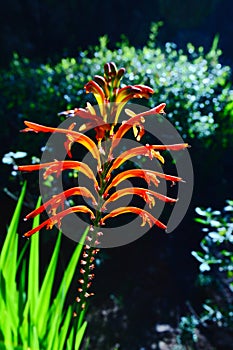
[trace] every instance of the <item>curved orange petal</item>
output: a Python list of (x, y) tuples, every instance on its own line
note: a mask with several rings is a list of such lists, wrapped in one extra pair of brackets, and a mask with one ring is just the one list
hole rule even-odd
[(149, 98), (154, 92), (155, 91), (151, 88), (147, 86), (143, 85), (132, 85), (134, 86), (129, 85), (131, 86), (126, 86), (118, 90), (116, 97), (116, 103), (121, 102), (126, 102), (131, 99), (134, 98), (140, 98), (144, 97), (145, 98)]
[(52, 229), (52, 228), (55, 224), (59, 224), (58, 225), (59, 230), (61, 225), (61, 220), (66, 216), (72, 213), (78, 212), (89, 213), (90, 215), (91, 220), (95, 220), (95, 216), (91, 209), (88, 208), (88, 207), (81, 205), (77, 206), (74, 206), (62, 211), (48, 219), (36, 227), (31, 230), (30, 230), (24, 234), (24, 237), (29, 237), (35, 233), (39, 231), (44, 227), (46, 226), (46, 229)]
[(120, 84), (120, 80), (121, 80), (125, 72), (125, 68), (120, 68), (117, 72), (116, 77), (114, 81), (114, 88), (118, 88)]
[(158, 177), (162, 178), (169, 181), (176, 182), (183, 181), (182, 178), (174, 176), (161, 173), (156, 171), (140, 169), (132, 169), (130, 170), (126, 170), (115, 176), (111, 182), (105, 190), (103, 196), (105, 199), (108, 195), (108, 191), (109, 192), (111, 188), (115, 187), (123, 181), (132, 177), (139, 177), (145, 179), (145, 180), (149, 186), (152, 181), (156, 187), (158, 186), (159, 182)]
[(80, 108), (76, 108), (74, 111), (74, 112), (73, 116), (77, 116), (83, 119), (90, 119), (96, 122), (96, 125), (102, 125), (103, 123), (103, 119), (99, 116), (95, 114), (89, 112), (88, 110)]
[(132, 187), (128, 188), (125, 188), (117, 191), (110, 196), (105, 202), (102, 207), (104, 211), (107, 204), (116, 200), (123, 196), (132, 194), (133, 195), (137, 195), (143, 198), (150, 208), (154, 206), (155, 202), (153, 197), (155, 197), (165, 202), (169, 202), (173, 203), (177, 201), (177, 199), (171, 198), (169, 197), (154, 191), (148, 189), (137, 187)]
[[(146, 144), (145, 146), (141, 146), (133, 148), (124, 152), (114, 160), (112, 165), (108, 171), (107, 175), (106, 176), (107, 182), (109, 179), (112, 171), (120, 166), (127, 160), (135, 156), (140, 155), (148, 156), (151, 160), (154, 158), (156, 158), (162, 162), (160, 163), (164, 163), (164, 159), (159, 152), (154, 150), (170, 150), (177, 151), (189, 147), (189, 145), (185, 143), (184, 144), (162, 145), (150, 145)], [(113, 159), (112, 158), (112, 155), (110, 153), (109, 160)]]
[(130, 85), (128, 86), (126, 86), (117, 90), (116, 97), (116, 101), (114, 102), (118, 103), (125, 102), (125, 99), (127, 99), (127, 100), (132, 98), (137, 94), (141, 93), (141, 89)]
[(120, 207), (112, 211), (101, 219), (100, 221), (100, 225), (104, 225), (106, 220), (106, 219), (118, 216), (119, 215), (127, 213), (133, 213), (138, 215), (141, 216), (143, 221), (142, 222), (141, 226), (145, 226), (145, 225), (147, 222), (151, 228), (153, 225), (157, 225), (159, 227), (163, 229), (167, 229), (166, 225), (165, 225), (157, 219), (151, 214), (145, 210), (140, 208), (134, 207), (128, 206), (130, 207)]
[[(113, 135), (112, 140), (112, 144), (111, 148), (110, 153), (111, 154), (114, 148), (117, 146), (121, 139), (129, 129), (135, 126), (143, 126), (141, 125), (144, 121), (144, 117), (146, 116), (150, 116), (156, 114), (164, 114), (164, 109), (167, 105), (165, 103), (161, 103), (161, 104), (153, 108), (148, 111), (143, 112), (136, 115), (134, 112), (128, 109), (125, 110), (126, 114), (130, 115), (131, 117), (130, 119), (122, 123), (116, 133)], [(139, 142), (142, 135), (141, 134), (138, 140)]]
[(114, 159), (113, 163), (108, 171), (108, 173), (106, 175), (106, 179), (108, 180), (113, 170), (119, 168), (123, 163), (131, 158), (136, 156), (141, 155), (148, 156), (152, 161), (153, 157), (154, 157), (158, 159), (163, 163), (164, 163), (164, 159), (160, 154), (160, 153), (153, 150), (153, 146), (145, 145), (147, 146), (141, 146), (130, 149), (122, 153), (121, 155)]
[(88, 82), (84, 87), (86, 91), (86, 93), (93, 93), (93, 94), (95, 97), (100, 109), (102, 115), (104, 115), (104, 109), (105, 95), (103, 89), (94, 81), (92, 80)]
[[(135, 114), (135, 116), (142, 117), (150, 115), (159, 114), (165, 114), (164, 110), (166, 106), (166, 103), (162, 103), (157, 106), (156, 106), (149, 110), (138, 114)], [(126, 110), (126, 114), (128, 114), (128, 111), (131, 111), (127, 109)]]
[(43, 175), (45, 179), (52, 173), (56, 173), (58, 178), (62, 170), (74, 169), (79, 171), (86, 175), (86, 176), (92, 180), (93, 180), (96, 191), (97, 190), (99, 186), (94, 174), (90, 167), (84, 163), (77, 161), (68, 161), (64, 160), (66, 161), (55, 161), (51, 162), (32, 165), (30, 165), (18, 166), (17, 170), (21, 171), (25, 171), (29, 172), (39, 170), (44, 168), (48, 168)]
[(100, 169), (101, 168), (101, 164), (99, 151), (96, 145), (91, 138), (90, 138), (84, 134), (74, 131), (70, 129), (66, 129), (50, 127), (45, 126), (27, 121), (24, 121), (25, 125), (29, 128), (27, 128), (21, 131), (26, 132), (30, 131), (39, 132), (60, 133), (67, 135), (67, 139), (66, 143), (70, 145), (67, 147), (70, 148), (73, 142), (77, 142), (81, 144), (89, 150), (98, 163), (98, 168)]
[[(131, 120), (123, 122), (122, 123), (112, 138), (112, 142), (110, 151), (110, 155), (112, 155), (112, 152), (114, 148), (118, 145), (124, 135), (133, 127), (138, 126), (144, 129), (142, 126), (143, 120), (142, 116), (138, 118), (137, 115), (135, 118), (134, 116)], [(142, 136), (142, 135), (143, 134), (139, 135)], [(140, 139), (137, 140), (140, 141)], [(136, 135), (135, 136), (136, 138)]]
[(140, 89), (142, 94), (143, 94), (143, 97), (149, 98), (154, 92), (154, 90), (152, 88), (145, 85), (139, 84), (140, 85), (135, 85), (133, 86)]
[(95, 75), (94, 78), (95, 82), (100, 85), (100, 86), (103, 90), (106, 98), (109, 99), (110, 95), (110, 92), (108, 84), (105, 78), (101, 76), (97, 75)]
[(58, 207), (60, 206), (63, 207), (64, 205), (65, 200), (69, 197), (76, 195), (80, 195), (91, 199), (93, 205), (97, 205), (96, 199), (95, 198), (87, 188), (83, 187), (76, 187), (69, 189), (59, 194), (53, 196), (53, 197), (38, 208), (26, 215), (25, 219), (27, 220), (31, 218), (33, 218), (37, 215), (41, 213), (49, 207), (51, 207), (50, 208), (49, 212), (54, 214), (55, 216)]

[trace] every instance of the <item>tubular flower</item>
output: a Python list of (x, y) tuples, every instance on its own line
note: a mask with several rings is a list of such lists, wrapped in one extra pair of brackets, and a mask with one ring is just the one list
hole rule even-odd
[[(153, 185), (158, 189), (161, 179), (175, 183), (183, 180), (179, 177), (165, 174), (157, 171), (146, 169), (133, 169), (121, 171), (120, 166), (135, 156), (143, 156), (148, 157), (153, 161), (154, 157), (164, 164), (164, 158), (161, 152), (166, 150), (179, 151), (187, 148), (188, 144), (158, 145), (142, 144), (137, 147), (122, 152), (119, 156), (115, 156), (115, 149), (127, 132), (132, 128), (135, 139), (139, 142), (145, 133), (144, 125), (146, 118), (151, 118), (157, 114), (164, 114), (165, 103), (162, 103), (148, 111), (137, 114), (126, 107), (124, 115), (129, 118), (118, 124), (119, 117), (126, 103), (130, 100), (136, 98), (149, 98), (153, 93), (152, 89), (144, 85), (130, 85), (121, 87), (120, 82), (125, 72), (124, 68), (117, 69), (115, 63), (111, 62), (104, 65), (104, 76), (97, 75), (85, 85), (85, 91), (94, 95), (98, 105), (96, 109), (88, 102), (85, 109), (79, 107), (59, 113), (71, 120), (69, 128), (58, 128), (40, 125), (29, 121), (25, 121), (26, 128), (22, 132), (39, 132), (64, 134), (65, 139), (64, 146), (68, 156), (72, 158), (71, 150), (74, 143), (80, 144), (88, 150), (94, 159), (91, 167), (83, 162), (72, 160), (57, 160), (40, 164), (19, 166), (17, 170), (29, 172), (44, 169), (43, 176), (45, 180), (50, 175), (55, 173), (58, 178), (64, 170), (76, 170), (82, 173), (90, 180), (93, 192), (85, 187), (73, 187), (55, 195), (41, 206), (27, 215), (26, 220), (33, 218), (46, 210), (49, 218), (33, 229), (24, 234), (27, 238), (44, 228), (50, 229), (55, 225), (62, 229), (62, 219), (68, 215), (81, 212), (87, 214), (90, 224), (82, 259), (80, 273), (81, 273), (79, 295), (76, 299), (80, 308), (85, 308), (87, 297), (94, 295), (88, 291), (95, 275), (92, 271), (94, 267), (95, 256), (98, 252), (102, 234), (101, 229), (107, 221), (119, 215), (132, 213), (142, 218), (142, 226), (147, 224), (151, 227), (155, 225), (162, 229), (166, 229), (166, 225), (153, 216), (149, 211), (133, 206), (119, 207), (105, 214), (106, 207), (110, 204), (117, 205), (117, 200), (123, 196), (134, 195), (141, 197), (150, 210), (155, 204), (155, 199), (174, 204), (176, 200), (151, 189), (140, 187), (117, 189), (119, 184), (131, 178), (142, 178), (148, 186)], [(71, 206), (67, 199), (74, 196), (81, 196), (89, 201), (89, 204)], [(82, 132), (95, 128), (95, 140), (89, 137)], [(118, 175), (113, 173), (118, 168)], [(79, 123), (73, 122), (76, 117)], [(92, 209), (89, 208), (91, 201)]]
[(154, 191), (148, 189), (135, 187), (130, 187), (132, 188), (125, 188), (117, 191), (110, 196), (105, 202), (101, 209), (102, 210), (106, 210), (106, 206), (107, 204), (116, 200), (123, 196), (132, 194), (133, 195), (137, 195), (143, 198), (145, 202), (149, 205), (150, 208), (155, 205), (155, 202), (154, 197), (155, 197), (165, 202), (176, 202), (177, 200), (178, 199), (171, 198)]
[[(108, 171), (107, 176), (106, 174), (106, 179), (109, 180), (112, 171), (118, 168), (127, 160), (131, 158), (139, 155), (143, 155), (148, 157), (152, 160), (154, 158), (156, 158), (162, 162), (160, 163), (164, 163), (164, 159), (158, 151), (155, 151), (155, 149), (160, 150), (179, 150), (188, 147), (188, 144), (165, 145), (150, 145), (146, 144), (148, 145), (133, 148), (124, 152), (118, 157), (114, 160), (112, 165)], [(112, 157), (112, 155), (110, 155), (110, 160)]]
[(103, 194), (103, 198), (107, 198), (108, 196), (108, 192), (114, 187), (115, 187), (125, 180), (133, 177), (140, 178), (144, 179), (147, 183), (149, 186), (151, 182), (156, 186), (157, 188), (160, 182), (161, 181), (157, 178), (159, 177), (172, 182), (173, 183), (183, 181), (180, 177), (173, 176), (164, 174), (156, 171), (148, 170), (136, 169), (132, 169), (130, 170), (124, 171), (117, 175), (112, 179), (112, 182), (108, 185)]
[(142, 222), (141, 226), (145, 226), (145, 225), (147, 222), (151, 228), (153, 225), (157, 225), (159, 227), (163, 229), (166, 229), (166, 225), (165, 225), (161, 222), (148, 212), (146, 210), (135, 207), (128, 206), (130, 207), (121, 207), (114, 210), (108, 214), (103, 217), (100, 221), (100, 224), (103, 225), (105, 224), (106, 219), (118, 216), (119, 215), (126, 213), (133, 213), (139, 215), (141, 218), (142, 216)]
[(67, 153), (72, 159), (72, 156), (70, 152), (71, 147), (74, 142), (77, 142), (81, 144), (89, 150), (93, 156), (98, 162), (99, 168), (100, 166), (100, 158), (99, 154), (98, 149), (92, 139), (85, 135), (73, 130), (75, 123), (72, 123), (69, 129), (65, 129), (49, 127), (26, 121), (25, 120), (25, 125), (29, 127), (24, 129), (20, 132), (26, 132), (33, 131), (37, 133), (40, 132), (58, 133), (65, 134), (67, 138), (67, 140), (64, 144), (67, 151)]
[[(35, 233), (39, 231), (40, 231), (45, 225), (47, 229), (52, 229), (55, 224), (57, 224), (59, 229), (60, 229), (61, 225), (61, 220), (66, 216), (72, 213), (78, 212), (89, 213), (90, 215), (90, 217), (93, 221), (95, 218), (94, 212), (85, 206), (79, 205), (81, 206), (77, 206), (71, 207), (60, 212), (54, 215), (52, 214), (51, 218), (48, 219), (38, 226), (33, 229), (29, 231), (24, 234), (24, 237), (29, 237)], [(27, 215), (30, 216), (30, 215), (31, 214)]]
[(91, 199), (94, 206), (98, 205), (97, 204), (95, 197), (93, 195), (87, 188), (83, 187), (75, 187), (70, 189), (69, 189), (57, 195), (54, 195), (53, 197), (38, 208), (33, 211), (26, 216), (25, 219), (27, 220), (36, 216), (40, 214), (48, 208), (50, 208), (49, 210), (49, 214), (54, 215), (56, 214), (58, 209), (60, 206), (64, 211), (64, 203), (67, 198), (72, 196), (79, 195)]
[(99, 189), (99, 185), (97, 181), (93, 172), (87, 164), (77, 161), (56, 161), (52, 162), (51, 162), (40, 164), (21, 166), (17, 167), (19, 171), (24, 171), (29, 172), (39, 170), (45, 168), (47, 168), (44, 173), (43, 176), (45, 180), (50, 174), (55, 173), (59, 176), (63, 170), (68, 170), (72, 169), (77, 170), (81, 172), (86, 175), (89, 179), (93, 180), (94, 186), (97, 191)]
[[(159, 105), (150, 110), (136, 115), (134, 112), (128, 109), (125, 109), (125, 113), (131, 117), (132, 118), (122, 123), (119, 128), (113, 136), (112, 139), (112, 145), (110, 150), (110, 154), (112, 154), (113, 149), (117, 146), (120, 141), (120, 139), (124, 136), (126, 132), (133, 128), (134, 132), (134, 135), (137, 141), (140, 141), (141, 138), (144, 134), (144, 129), (143, 125), (142, 125), (145, 121), (144, 117), (153, 115), (154, 114), (164, 114), (164, 109), (166, 105), (167, 104), (163, 103)], [(137, 126), (140, 130), (138, 133)]]

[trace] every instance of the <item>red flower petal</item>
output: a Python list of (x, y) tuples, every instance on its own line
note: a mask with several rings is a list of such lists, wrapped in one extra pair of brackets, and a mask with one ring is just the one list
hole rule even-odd
[(160, 154), (159, 152), (154, 151), (153, 147), (155, 148), (158, 146), (151, 146), (147, 145), (145, 146), (141, 146), (130, 149), (124, 152), (114, 160), (112, 165), (108, 171), (108, 173), (106, 175), (106, 180), (108, 181), (110, 177), (113, 170), (119, 168), (123, 163), (131, 158), (136, 156), (141, 155), (147, 156), (152, 160), (154, 157), (158, 159), (163, 163), (164, 163), (164, 159)]
[(168, 197), (164, 195), (148, 189), (136, 187), (131, 187), (129, 188), (125, 188), (117, 191), (110, 196), (105, 202), (102, 208), (105, 210), (106, 205), (111, 202), (115, 201), (123, 196), (132, 194), (133, 195), (137, 195), (142, 197), (149, 206), (151, 208), (155, 203), (153, 196), (165, 202), (173, 202), (173, 203), (177, 201), (177, 199), (175, 199)]
[(79, 205), (81, 206), (77, 206), (71, 207), (63, 211), (62, 211), (48, 219), (36, 227), (29, 231), (24, 234), (25, 237), (29, 237), (35, 233), (39, 231), (44, 227), (46, 226), (47, 229), (52, 229), (52, 227), (56, 224), (58, 224), (59, 229), (61, 225), (61, 220), (66, 216), (72, 213), (78, 212), (89, 213), (90, 215), (90, 217), (93, 221), (95, 218), (95, 216), (91, 209), (90, 209), (85, 206)]
[(105, 190), (103, 196), (105, 199), (108, 195), (108, 191), (109, 192), (111, 188), (115, 187), (123, 181), (132, 177), (139, 177), (145, 179), (145, 180), (149, 186), (152, 181), (156, 187), (159, 183), (158, 177), (174, 182), (184, 181), (179, 177), (174, 176), (170, 175), (167, 175), (156, 171), (140, 169), (132, 169), (130, 170), (124, 171), (119, 174), (115, 176), (111, 182)]
[(66, 142), (68, 149), (70, 149), (72, 143), (77, 142), (81, 144), (89, 150), (93, 156), (98, 162), (98, 168), (102, 168), (101, 167), (100, 155), (96, 144), (93, 142), (94, 141), (84, 134), (79, 133), (79, 132), (68, 129), (57, 128), (49, 127), (30, 122), (26, 121), (24, 123), (29, 127), (21, 131), (26, 132), (30, 131), (39, 132), (61, 133), (66, 135), (68, 140)]
[(89, 178), (94, 181), (94, 186), (97, 190), (99, 186), (97, 181), (93, 172), (89, 167), (89, 166), (84, 163), (77, 161), (53, 161), (55, 162), (51, 162), (40, 164), (30, 165), (18, 166), (18, 170), (21, 171), (29, 171), (27, 172), (39, 170), (45, 168), (47, 168), (43, 176), (44, 176), (45, 180), (51, 173), (56, 173), (58, 178), (62, 170), (74, 169), (79, 171), (86, 175)]
[[(164, 159), (160, 154), (159, 152), (155, 151), (156, 150), (171, 150), (175, 151), (183, 149), (189, 147), (189, 145), (184, 143), (185, 144), (164, 145), (148, 145), (136, 147), (124, 152), (114, 160), (112, 165), (108, 171), (107, 175), (106, 176), (106, 180), (108, 181), (113, 170), (119, 167), (127, 160), (135, 156), (140, 155), (148, 156), (151, 159), (155, 158), (159, 159), (162, 163), (164, 163)], [(113, 157), (110, 154), (110, 158), (109, 160)]]
[(165, 229), (168, 227), (158, 220), (159, 219), (154, 218), (154, 216), (148, 212), (146, 210), (135, 207), (128, 206), (130, 207), (121, 207), (116, 209), (112, 211), (101, 219), (100, 221), (100, 225), (104, 225), (106, 220), (106, 219), (118, 216), (119, 215), (127, 213), (133, 213), (138, 215), (142, 217), (143, 220), (141, 226), (144, 226), (147, 222), (151, 228), (153, 225), (157, 225), (159, 227), (163, 229)]
[[(125, 134), (128, 130), (136, 125), (137, 126), (141, 126), (142, 128), (142, 124), (144, 121), (144, 117), (146, 116), (150, 116), (156, 114), (162, 114), (164, 113), (164, 109), (166, 105), (165, 103), (161, 103), (161, 104), (155, 107), (148, 111), (135, 115), (125, 122), (123, 122), (117, 131), (113, 136), (112, 140), (112, 144), (111, 148), (110, 153), (111, 154), (113, 150), (118, 144), (120, 140)], [(133, 111), (126, 109), (126, 114), (130, 113)], [(141, 139), (137, 140), (140, 141), (140, 140)]]
[(102, 115), (104, 115), (104, 111), (105, 95), (103, 89), (94, 81), (92, 80), (88, 82), (84, 87), (87, 93), (93, 93), (99, 106), (100, 110)]
[(57, 213), (57, 209), (60, 205), (61, 206), (63, 210), (65, 200), (69, 197), (76, 195), (80, 195), (91, 199), (93, 205), (97, 205), (96, 199), (94, 197), (88, 189), (84, 187), (74, 187), (54, 196), (53, 197), (38, 208), (28, 214), (25, 218), (27, 220), (36, 216), (41, 213), (49, 207), (50, 207), (50, 212), (54, 215), (58, 214)]

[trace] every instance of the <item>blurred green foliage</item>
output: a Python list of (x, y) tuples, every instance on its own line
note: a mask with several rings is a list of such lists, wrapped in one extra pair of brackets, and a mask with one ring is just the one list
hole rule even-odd
[[(78, 53), (76, 57), (68, 57), (54, 64), (50, 62), (43, 64), (37, 64), (25, 58), (21, 58), (15, 53), (8, 70), (1, 70), (0, 79), (0, 101), (1, 105), (0, 116), (2, 124), (0, 133), (3, 140), (11, 139), (13, 146), (21, 147), (21, 150), (28, 149), (28, 145), (22, 146), (28, 138), (22, 140), (18, 135), (18, 131), (23, 128), (23, 119), (31, 120), (41, 123), (57, 126), (60, 121), (56, 114), (63, 110), (78, 107), (84, 107), (90, 96), (86, 96), (83, 89), (84, 84), (96, 74), (102, 74), (103, 66), (107, 61), (114, 61), (116, 65), (127, 68), (123, 83), (127, 84), (143, 84), (151, 86), (155, 92), (147, 106), (154, 106), (161, 102), (166, 102), (167, 117), (177, 128), (183, 138), (188, 141), (191, 139), (204, 140), (203, 144), (209, 146), (217, 137), (223, 146), (227, 146), (232, 138), (233, 110), (233, 92), (230, 80), (230, 67), (221, 65), (220, 60), (221, 52), (218, 48), (218, 37), (215, 37), (211, 50), (205, 54), (203, 47), (196, 48), (191, 44), (187, 44), (187, 50), (182, 51), (173, 43), (168, 43), (162, 48), (157, 46), (157, 37), (159, 28), (162, 23), (158, 22), (151, 25), (151, 33), (145, 46), (139, 49), (130, 45), (126, 38), (116, 45), (114, 50), (108, 48), (108, 40), (107, 36), (100, 37), (99, 45)], [(32, 145), (31, 152), (36, 152), (36, 146)]]
[(199, 267), (200, 272), (198, 278), (198, 285), (203, 291), (206, 298), (202, 306), (202, 310), (194, 311), (191, 306), (192, 314), (182, 317), (180, 322), (181, 336), (182, 343), (186, 343), (191, 344), (197, 342), (197, 329), (201, 327), (207, 332), (217, 332), (219, 337), (219, 329), (224, 330), (225, 334), (231, 334), (233, 323), (233, 309), (232, 305), (233, 301), (233, 257), (232, 253), (233, 239), (233, 200), (227, 200), (222, 212), (218, 210), (213, 210), (210, 208), (204, 209), (199, 207), (195, 209), (199, 217), (195, 220), (204, 226), (203, 231), (205, 235), (200, 244), (201, 250), (191, 252), (200, 264)]

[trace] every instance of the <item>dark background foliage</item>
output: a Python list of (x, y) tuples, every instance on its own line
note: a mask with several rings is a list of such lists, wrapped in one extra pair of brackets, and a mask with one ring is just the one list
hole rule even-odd
[[(136, 2), (128, 1), (101, 1), (10, 0), (1, 4), (0, 39), (0, 55), (1, 75), (0, 79), (1, 157), (8, 151), (24, 150), (30, 156), (41, 156), (40, 148), (46, 141), (45, 136), (19, 134), (24, 119), (56, 126), (59, 122), (56, 112), (85, 104), (87, 97), (81, 88), (95, 74), (101, 74), (103, 64), (108, 60), (114, 60), (118, 66), (126, 66), (127, 72), (124, 82), (149, 84), (156, 92), (150, 103), (151, 107), (164, 100), (167, 104), (168, 118), (179, 127), (182, 135), (192, 146), (190, 151), (194, 167), (195, 181), (193, 199), (187, 214), (180, 226), (169, 236), (153, 230), (141, 239), (127, 246), (102, 252), (96, 280), (96, 297), (93, 304), (97, 311), (90, 323), (90, 333), (100, 348), (108, 350), (118, 341), (124, 350), (138, 349), (155, 336), (152, 330), (157, 323), (177, 323), (177, 318), (187, 312), (187, 301), (191, 301), (198, 311), (207, 294), (195, 286), (198, 269), (198, 264), (191, 255), (191, 251), (199, 249), (199, 244), (204, 235), (198, 224), (193, 221), (195, 206), (211, 206), (219, 209), (232, 194), (232, 78), (229, 66), (233, 67), (232, 26), (233, 5), (231, 0), (206, 0), (198, 1), (160, 0)], [(10, 166), (3, 164), (0, 183), (2, 209), (1, 214), (1, 228), (4, 232), (15, 202), (2, 191), (5, 186), (17, 197), (19, 184), (11, 174)], [(36, 178), (27, 175), (29, 183), (28, 203), (33, 205), (38, 194)], [(162, 20), (165, 24), (156, 32), (150, 32), (151, 23)], [(163, 73), (165, 78), (166, 86), (158, 80)], [(107, 34), (109, 40), (104, 39), (98, 44), (99, 37)], [(72, 243), (66, 241), (67, 250), (73, 249)], [(190, 66), (195, 77), (194, 81), (190, 80)], [(219, 34), (219, 42), (213, 43), (216, 34)], [(190, 94), (196, 97), (195, 103), (190, 101)], [(26, 230), (22, 221), (21, 231)], [(213, 119), (206, 119), (211, 113)], [(162, 68), (157, 68), (158, 63), (162, 64)], [(14, 51), (18, 54), (12, 59)], [(67, 253), (63, 252), (65, 262)], [(218, 47), (223, 50), (221, 56)], [(122, 34), (127, 38), (122, 41)]]
[(183, 47), (186, 42), (191, 42), (197, 45), (203, 45), (208, 48), (211, 44), (215, 34), (220, 33), (220, 47), (223, 48), (226, 61), (232, 62), (233, 54), (231, 39), (233, 34), (232, 19), (232, 0), (210, 0), (196, 1), (188, 0), (184, 2), (180, 0), (126, 1), (101, 1), (69, 0), (65, 1), (49, 0), (20, 0), (10, 0), (2, 2), (1, 9), (0, 34), (0, 48), (1, 56), (0, 61), (2, 65), (8, 63), (12, 56), (12, 52), (16, 51), (21, 55), (36, 59), (59, 58), (64, 55), (75, 56), (78, 48), (96, 44), (98, 37), (108, 33), (112, 45), (119, 40), (122, 34), (126, 35), (132, 44), (138, 47), (144, 45), (149, 33), (151, 22), (163, 20), (165, 25), (160, 35), (161, 42), (172, 41)]

